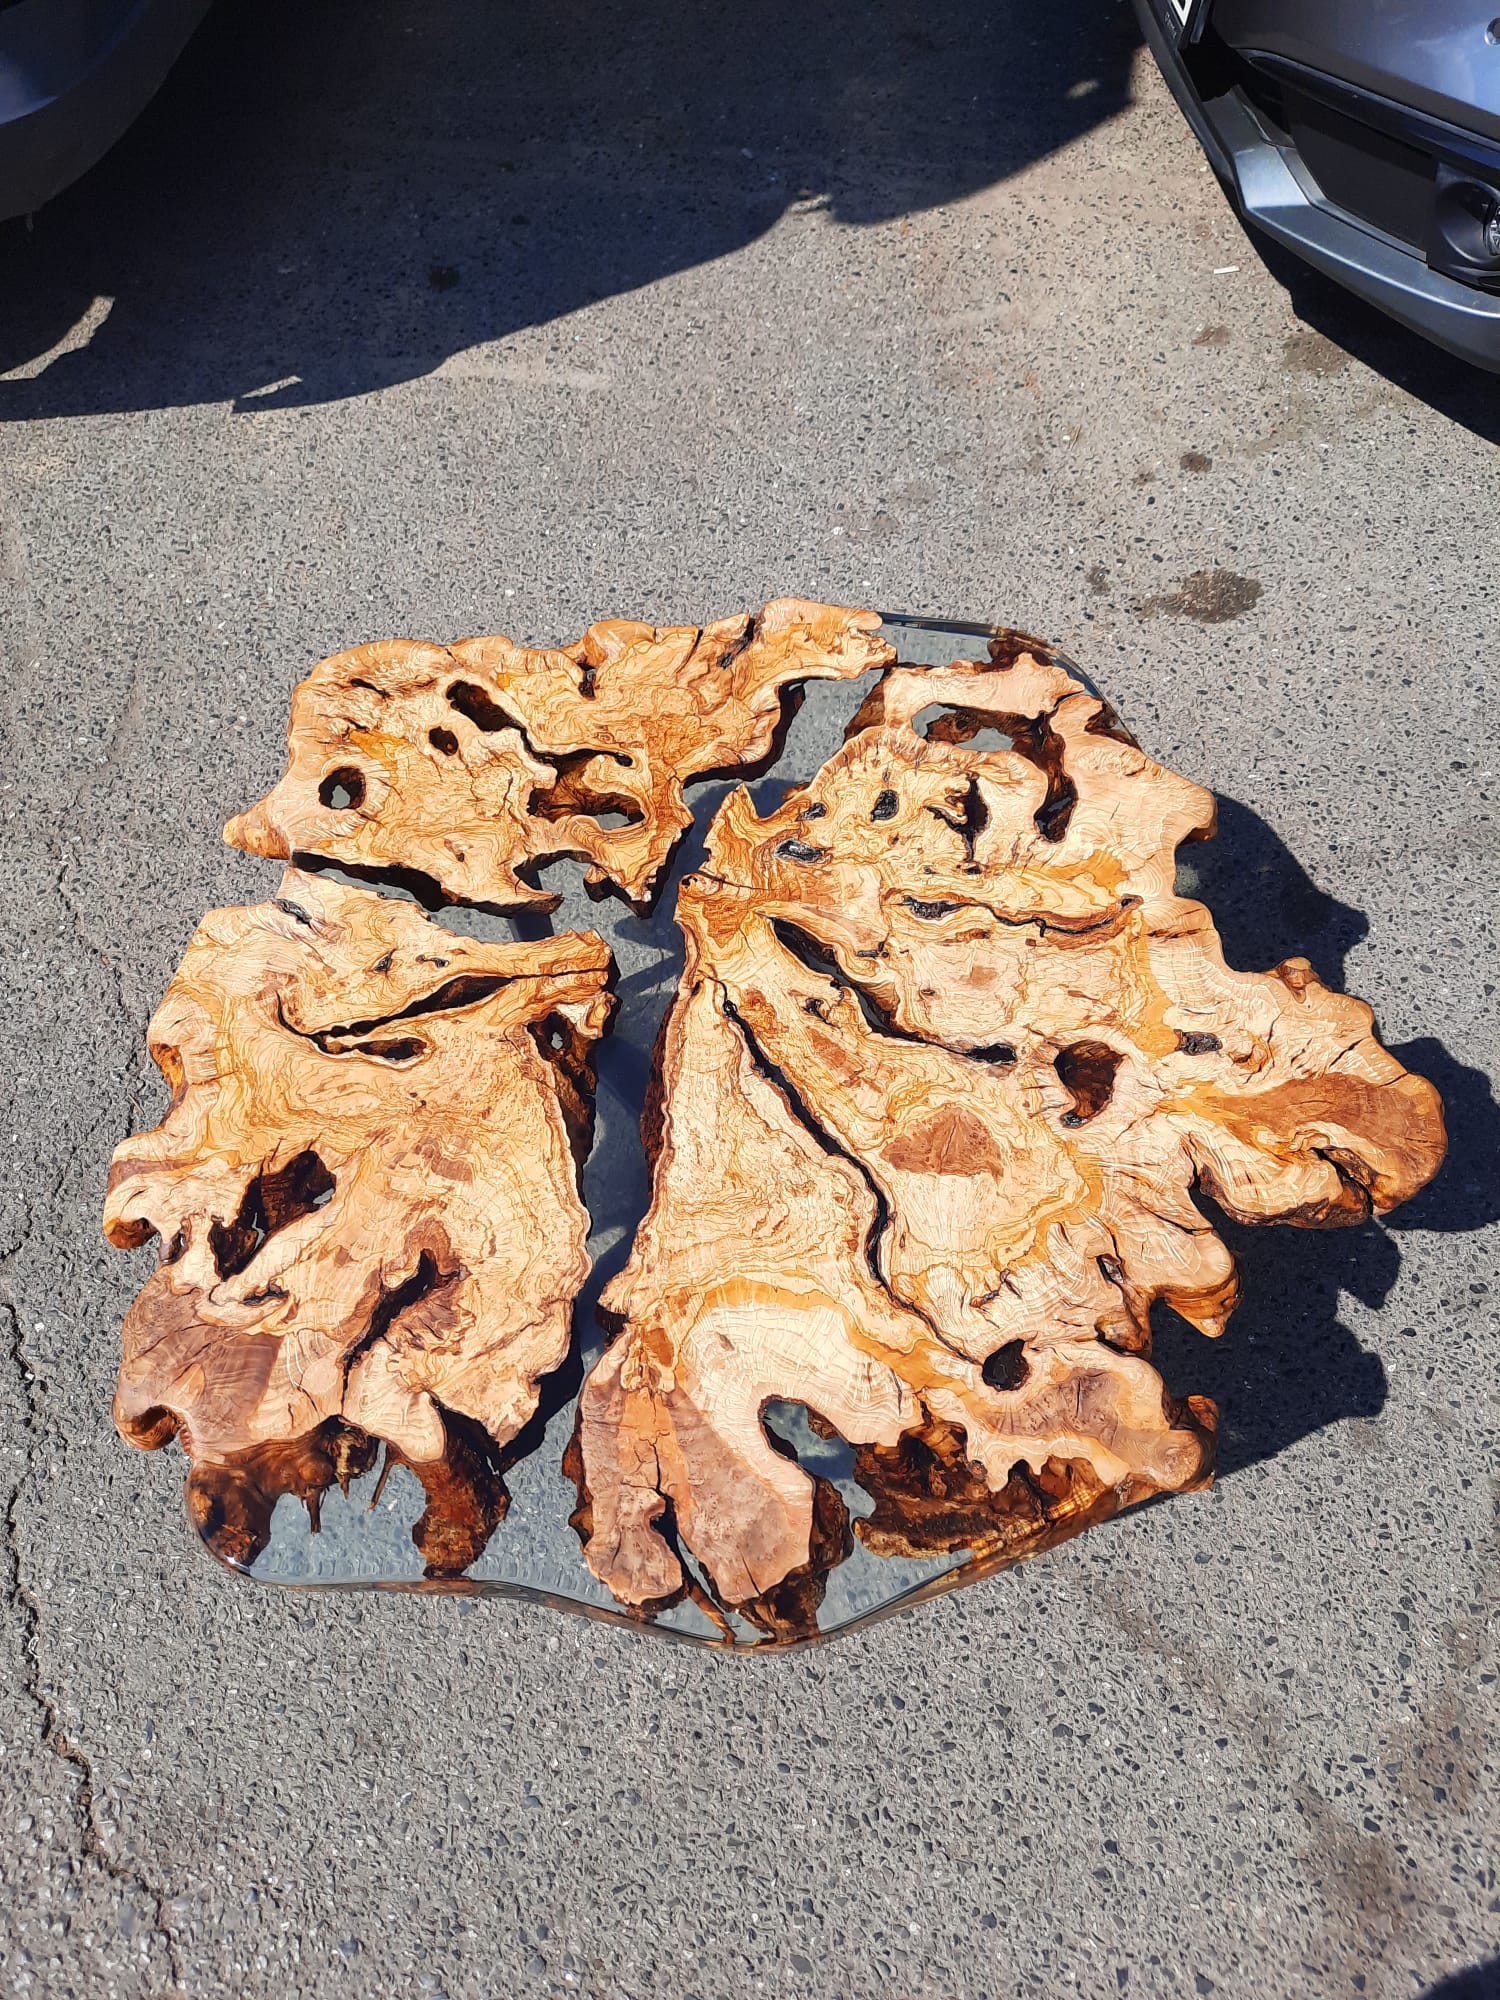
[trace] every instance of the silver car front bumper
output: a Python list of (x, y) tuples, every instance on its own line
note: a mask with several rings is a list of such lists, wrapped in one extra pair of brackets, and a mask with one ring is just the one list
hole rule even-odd
[(1206, 100), (1199, 97), (1177, 51), (1162, 28), (1149, 0), (1134, 0), (1144, 34), (1163, 75), (1215, 169), (1231, 189), (1244, 218), (1304, 261), (1424, 337), (1479, 367), (1500, 373), (1500, 297), (1432, 271), (1419, 254), (1331, 204), (1319, 191), (1294, 148), (1263, 125), (1252, 106), (1236, 89)]

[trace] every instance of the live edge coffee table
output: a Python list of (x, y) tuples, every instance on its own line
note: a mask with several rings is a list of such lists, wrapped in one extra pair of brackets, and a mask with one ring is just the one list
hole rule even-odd
[[(1236, 1270), (1212, 1217), (1332, 1228), (1393, 1207), (1432, 1177), (1445, 1150), (1438, 1095), (1379, 1046), (1367, 1005), (1325, 987), (1304, 959), (1254, 973), (1227, 967), (1209, 910), (1177, 892), (1177, 848), (1214, 831), (1213, 795), (1154, 763), (1072, 665), (1027, 635), (785, 600), (699, 628), (604, 620), (567, 649), (522, 648), (503, 638), (368, 644), (319, 664), (294, 694), (286, 776), (226, 829), (232, 844), (288, 865), (264, 903), (207, 914), (150, 1025), (150, 1049), (173, 1094), (163, 1121), (116, 1151), (104, 1221), (111, 1242), (159, 1252), (125, 1324), (115, 1420), (132, 1444), (184, 1448), (190, 1520), (225, 1565), (271, 1584), (511, 1593), (722, 1648), (801, 1644), (1024, 1559), (1144, 1499), (1206, 1486), (1214, 1471), (1215, 1405), (1167, 1387), (1150, 1362), (1153, 1303), (1217, 1338), (1236, 1304)], [(816, 770), (786, 737), (805, 688), (849, 713), (845, 742)]]

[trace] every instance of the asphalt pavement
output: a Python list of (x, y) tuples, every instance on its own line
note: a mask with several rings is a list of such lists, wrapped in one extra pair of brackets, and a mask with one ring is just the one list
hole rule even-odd
[[(19, 1996), (598, 1996), (600, 2000), (1008, 2000), (1011, 1995), (1479, 2000), (1498, 1991), (1494, 1417), (1497, 1268), (1495, 670), (1500, 388), (1261, 254), (1237, 224), (1116, 0), (725, 5), (224, 0), (141, 125), (85, 182), (0, 241), (0, 661), (5, 669), (3, 1047), (11, 1142), (0, 1168), (0, 1482), (0, 1992)], [(1223, 1407), (1222, 1478), (1212, 1491), (1143, 1510), (1006, 1575), (803, 1654), (729, 1661), (528, 1604), (274, 1591), (216, 1570), (185, 1527), (178, 1455), (128, 1449), (108, 1421), (120, 1320), (152, 1257), (108, 1250), (98, 1220), (109, 1150), (164, 1109), (144, 1026), (202, 910), (267, 894), (275, 870), (222, 846), (220, 826), (279, 774), (289, 690), (316, 658), (366, 638), (494, 632), (559, 643), (607, 613), (698, 621), (785, 594), (1021, 624), (1082, 662), (1153, 753), (1221, 794), (1222, 834), (1191, 858), (1239, 965), (1300, 953), (1374, 1003), (1385, 1039), (1446, 1094), (1453, 1150), (1442, 1179), (1383, 1229), (1239, 1234), (1248, 1298), (1221, 1344), (1165, 1329), (1164, 1371)]]

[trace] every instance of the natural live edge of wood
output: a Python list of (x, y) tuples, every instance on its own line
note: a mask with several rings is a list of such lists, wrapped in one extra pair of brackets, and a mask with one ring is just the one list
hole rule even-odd
[(331, 1419), (298, 1437), (259, 1444), (220, 1459), (190, 1462), (186, 1490), (188, 1515), (205, 1543), (230, 1567), (249, 1568), (268, 1544), (276, 1502), (289, 1494), (306, 1506), (313, 1531), (317, 1533), (322, 1498), (336, 1483), (346, 1495), (352, 1481), (371, 1469), (379, 1453), (378, 1442), (364, 1433)]
[[(855, 1531), (879, 1554), (969, 1548), (983, 1568), (1004, 1566), (1146, 1496), (1207, 1484), (1213, 1466), (1214, 1405), (1170, 1396), (1150, 1363), (1150, 1305), (1162, 1299), (1207, 1334), (1219, 1334), (1237, 1296), (1234, 1262), (1191, 1196), (1199, 1187), (1238, 1221), (1337, 1225), (1395, 1205), (1435, 1173), (1445, 1150), (1438, 1094), (1379, 1047), (1366, 1005), (1325, 988), (1302, 959), (1256, 975), (1228, 969), (1207, 909), (1175, 894), (1175, 849), (1213, 831), (1213, 796), (1147, 759), (1100, 702), (1035, 645), (997, 640), (990, 662), (887, 673), (865, 704), (844, 749), (764, 820), (741, 789), (718, 812), (703, 869), (679, 893), (687, 965), (660, 1043), (644, 1127), (654, 1162), (652, 1206), (600, 1310), (615, 1337), (584, 1384), (570, 1459), (589, 1567), (622, 1603), (645, 1614), (693, 1590), (785, 1637), (789, 1616), (810, 1630), (827, 1564), (840, 1553), (814, 1482), (767, 1437), (766, 1404), (797, 1400), (856, 1447), (856, 1476), (877, 1502)], [(936, 703), (944, 709), (924, 738), (911, 725)], [(983, 729), (1010, 747), (972, 748)]]
[(650, 904), (676, 843), (692, 822), (683, 791), (686, 782), (750, 771), (770, 756), (803, 682), (856, 676), (893, 659), (874, 613), (782, 598), (760, 611), (697, 627), (659, 628), (629, 620), (603, 620), (563, 650), (522, 648), (503, 637), (471, 638), (449, 646), (402, 640), (365, 645), (321, 662), (294, 692), (287, 772), (266, 799), (228, 823), (230, 844), (274, 858), (315, 857), (415, 887), (430, 902), (468, 902), (496, 909), (553, 908), (559, 899), (533, 879), (539, 865), (565, 855), (583, 861), (592, 894), (615, 887), (640, 909)]
[(532, 1417), (540, 1379), (566, 1356), (574, 1297), (588, 1270), (578, 1163), (587, 1149), (593, 1046), (611, 1013), (611, 953), (593, 933), (522, 943), (480, 943), (437, 927), (411, 905), (289, 868), (275, 900), (205, 916), (150, 1026), (150, 1051), (174, 1090), (164, 1121), (116, 1150), (106, 1205), (105, 1232), (121, 1248), (159, 1237), (162, 1260), (127, 1317), (114, 1416), (124, 1436), (149, 1449), (179, 1434), (194, 1464), (189, 1500), (221, 1528), (222, 1554), (244, 1562), (280, 1490), (313, 1500), (375, 1439), (422, 1479), (429, 1505), (416, 1539), (438, 1572), (489, 1531), (505, 1507), (497, 1453)]

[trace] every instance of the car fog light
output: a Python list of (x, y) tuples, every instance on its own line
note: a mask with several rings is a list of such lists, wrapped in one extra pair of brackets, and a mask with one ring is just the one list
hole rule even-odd
[(1438, 161), (1427, 249), (1429, 265), (1447, 275), (1500, 292), (1500, 184), (1481, 181)]

